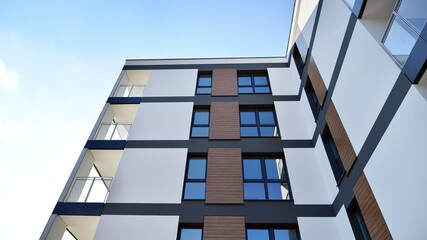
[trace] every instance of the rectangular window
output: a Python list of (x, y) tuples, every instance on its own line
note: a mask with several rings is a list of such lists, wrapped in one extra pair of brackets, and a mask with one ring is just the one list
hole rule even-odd
[(258, 94), (266, 94), (271, 93), (268, 78), (266, 73), (246, 74), (241, 73), (243, 74), (238, 74), (238, 93), (241, 94), (249, 94), (253, 93)]
[(339, 184), (344, 176), (345, 172), (342, 161), (335, 143), (334, 140), (331, 135), (328, 125), (326, 125), (324, 131), (322, 135), (322, 140), (327, 154), (330, 162), (331, 167), (335, 177), (337, 183)]
[(200, 95), (205, 94), (211, 94), (212, 88), (212, 74), (202, 73), (200, 74), (199, 74), (197, 83), (196, 94)]
[(355, 198), (350, 205), (348, 210), (347, 211), (348, 215), (356, 240), (371, 240), (371, 238), (362, 214)]
[(297, 231), (295, 229), (273, 228), (247, 228), (246, 231), (246, 236), (247, 240), (295, 240), (299, 239)]
[(194, 110), (193, 115), (192, 127), (191, 132), (191, 137), (208, 137), (209, 133), (210, 114), (209, 110)]
[(203, 234), (203, 229), (201, 228), (180, 228), (179, 231), (178, 236), (178, 240), (202, 240)]
[(283, 159), (279, 158), (244, 158), (243, 161), (244, 194), (244, 200), (290, 200), (291, 198), (289, 184)]
[(307, 77), (307, 81), (306, 83), (305, 90), (309, 103), (315, 119), (317, 119), (317, 117), (320, 111), (321, 107), (317, 96), (311, 83), (311, 81), (309, 77)]
[(187, 169), (185, 181), (184, 192), (184, 200), (201, 200), (205, 199), (206, 177), (206, 165), (207, 161), (206, 158), (189, 158), (187, 165)]
[(240, 131), (241, 137), (276, 137), (280, 136), (274, 111), (272, 110), (240, 110)]

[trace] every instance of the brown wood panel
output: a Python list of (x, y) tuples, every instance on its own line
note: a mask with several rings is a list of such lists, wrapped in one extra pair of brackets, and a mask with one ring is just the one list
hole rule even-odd
[(327, 89), (323, 79), (318, 69), (314, 59), (311, 56), (308, 68), (308, 75), (311, 81), (314, 90), (321, 106), (323, 106), (325, 98), (327, 93)]
[(208, 151), (207, 172), (206, 187), (206, 203), (243, 203), (243, 180), (242, 171), (241, 148), (209, 148)]
[(353, 191), (362, 214), (368, 230), (372, 240), (389, 240), (393, 239), (390, 233), (386, 223), (376, 200), (371, 188), (370, 187), (366, 177), (363, 172), (362, 173), (354, 187), (353, 186)]
[(212, 91), (211, 95), (214, 96), (237, 96), (238, 94), (237, 79), (237, 70), (235, 69), (213, 69), (212, 78)]
[(240, 139), (240, 129), (239, 110), (239, 106), (238, 102), (212, 102), (210, 112), (210, 122), (209, 139)]
[(205, 216), (204, 220), (203, 235), (203, 240), (246, 240), (245, 224), (245, 220), (243, 216)]
[(356, 159), (356, 154), (349, 138), (341, 121), (333, 102), (331, 100), (326, 116), (327, 123), (330, 130), (331, 134), (339, 153), (344, 167), (347, 172), (349, 172)]

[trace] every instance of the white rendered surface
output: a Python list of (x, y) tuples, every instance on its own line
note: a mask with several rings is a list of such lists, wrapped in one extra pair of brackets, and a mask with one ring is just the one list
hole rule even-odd
[(55, 218), (55, 219), (45, 240), (57, 240), (62, 238), (66, 229), (66, 224), (62, 219), (62, 218), (57, 215)]
[(187, 149), (182, 148), (168, 149), (164, 148), (160, 149), (146, 149), (126, 148), (123, 153), (114, 181), (112, 184), (110, 193), (106, 202), (113, 203), (180, 203), (181, 201), (187, 155)]
[(197, 69), (175, 69), (173, 70), (151, 70), (151, 74), (147, 85), (144, 91), (144, 97), (163, 97), (186, 96), (195, 96), (195, 91), (197, 79)]
[(285, 140), (306, 139), (312, 139), (316, 125), (315, 126), (314, 118), (305, 93), (303, 91), (300, 101), (275, 101), (274, 103), (280, 131), (281, 139)]
[(335, 198), (338, 190), (324, 147), (320, 139), (319, 138), (315, 148), (285, 148), (284, 151), (293, 196), (295, 204), (331, 204)]
[(193, 106), (193, 102), (180, 102), (178, 103), (141, 103), (134, 122), (130, 130), (128, 140), (189, 140)]
[(427, 232), (426, 224), (427, 206), (425, 202), (427, 198), (427, 193), (425, 185), (427, 182), (427, 173), (426, 175), (427, 163), (426, 159), (427, 153), (427, 130), (426, 126), (427, 118), (427, 101), (420, 93), (418, 88), (422, 88), (427, 89), (426, 85), (413, 85), (407, 95), (364, 170), (370, 185), (389, 229), (394, 239), (398, 240), (411, 239), (425, 239)]
[(327, 88), (329, 88), (329, 85), (332, 75), (347, 27), (351, 13), (349, 9), (342, 0), (325, 0), (323, 2), (322, 9), (319, 21), (312, 52), (313, 57), (321, 74)]
[(274, 95), (298, 95), (301, 83), (298, 72), (295, 65), (294, 61), (291, 61), (289, 68), (268, 68), (268, 74), (270, 82), (272, 93)]
[(369, 33), (362, 24), (358, 22), (355, 27), (352, 39), (349, 46), (332, 98), (349, 137), (357, 154), (358, 154), (364, 143), (388, 96), (400, 73), (400, 69), (396, 65), (391, 58)]
[(175, 240), (177, 236), (178, 224), (179, 216), (151, 216), (131, 215), (133, 216), (125, 215), (103, 215), (102, 214), (94, 240), (119, 240), (117, 239), (136, 240), (144, 239), (151, 240)]

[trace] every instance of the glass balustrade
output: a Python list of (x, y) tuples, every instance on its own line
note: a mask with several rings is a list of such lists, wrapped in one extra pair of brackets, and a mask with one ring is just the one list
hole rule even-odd
[(143, 91), (145, 87), (145, 85), (120, 85), (115, 95), (115, 97), (142, 97), (143, 95)]
[(67, 197), (66, 202), (105, 202), (108, 195), (113, 178), (111, 177), (77, 177), (72, 186)]
[(128, 136), (128, 135), (131, 125), (130, 123), (102, 123), (98, 130), (98, 131), (95, 137), (95, 140), (126, 140)]

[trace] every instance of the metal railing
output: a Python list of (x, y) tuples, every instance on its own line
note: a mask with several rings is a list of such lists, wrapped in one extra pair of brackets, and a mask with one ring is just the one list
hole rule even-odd
[(109, 193), (111, 184), (114, 177), (77, 177), (73, 183), (72, 187), (71, 187), (66, 199), (66, 202), (105, 202)]
[(142, 97), (143, 95), (143, 91), (145, 87), (145, 85), (120, 85), (117, 90), (115, 95), (113, 96), (118, 97)]
[(131, 126), (131, 123), (102, 123), (99, 128), (97, 133), (95, 136), (95, 140), (126, 140)]

